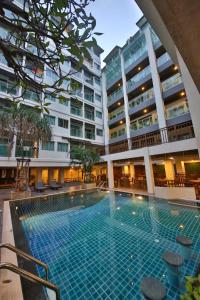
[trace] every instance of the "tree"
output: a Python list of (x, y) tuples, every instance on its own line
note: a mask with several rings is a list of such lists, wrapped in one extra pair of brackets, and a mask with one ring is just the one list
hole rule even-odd
[[(39, 106), (47, 110), (47, 106), (41, 98), (41, 92), (47, 91), (54, 95), (61, 98), (65, 97), (64, 93), (69, 89), (69, 76), (73, 72), (69, 70), (68, 63), (73, 58), (76, 63), (77, 71), (83, 63), (84, 58), (90, 59), (88, 48), (95, 47), (97, 44), (93, 34), (99, 35), (100, 33), (93, 33), (96, 23), (95, 18), (90, 14), (86, 14), (86, 8), (92, 0), (24, 0), (21, 8), (15, 5), (13, 0), (1, 0), (0, 9), (0, 24), (1, 28), (0, 41), (0, 49), (8, 66), (14, 70), (15, 80), (15, 84), (23, 87), (22, 92), (19, 96), (22, 97), (27, 89), (33, 89), (38, 95)], [(53, 75), (53, 80), (50, 84), (44, 81), (45, 66)], [(76, 86), (71, 88), (76, 89)]]
[(51, 127), (46, 118), (42, 116), (40, 112), (17, 102), (11, 102), (8, 106), (0, 109), (0, 126), (1, 138), (5, 136), (8, 148), (7, 151), (9, 157), (13, 148), (14, 142), (16, 142), (17, 169), (16, 184), (16, 191), (26, 191), (28, 187), (29, 175), (29, 166), (31, 153), (33, 153), (34, 157), (37, 157), (39, 142), (47, 142), (51, 140)]
[(185, 294), (181, 296), (181, 300), (196, 300), (200, 299), (200, 275), (195, 276), (197, 277), (187, 276), (186, 279), (186, 292)]
[(98, 153), (93, 149), (84, 147), (77, 146), (73, 148), (71, 152), (72, 164), (77, 164), (82, 166), (83, 170), (84, 178), (84, 182), (88, 183), (91, 182), (92, 182), (92, 174), (93, 168), (95, 164), (100, 162), (100, 157)]

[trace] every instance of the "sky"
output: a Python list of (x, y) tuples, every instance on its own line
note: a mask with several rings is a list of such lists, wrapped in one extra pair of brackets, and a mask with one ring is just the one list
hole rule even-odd
[(142, 13), (137, 5), (134, 0), (94, 0), (96, 1), (91, 3), (88, 7), (88, 11), (92, 13), (95, 18), (97, 23), (95, 30), (104, 34), (101, 36), (96, 36), (99, 45), (104, 49), (104, 53), (102, 55), (102, 59), (107, 56), (110, 51), (117, 45), (122, 46), (126, 43), (127, 39), (135, 33), (138, 29), (136, 23), (142, 15)]

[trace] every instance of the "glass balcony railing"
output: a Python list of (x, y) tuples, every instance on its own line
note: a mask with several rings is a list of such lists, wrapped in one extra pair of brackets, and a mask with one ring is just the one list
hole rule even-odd
[(158, 58), (157, 61), (157, 65), (158, 67), (162, 65), (171, 59), (168, 53), (167, 52), (165, 53)]
[(184, 104), (180, 104), (180, 105), (168, 108), (166, 112), (166, 118), (169, 119), (175, 118), (188, 113), (189, 112), (189, 108), (187, 104), (188, 103), (182, 103)]
[(85, 115), (84, 113), (86, 119), (93, 120), (94, 122), (94, 112), (85, 111)]
[(148, 101), (154, 97), (154, 93), (153, 88), (149, 90), (138, 96), (134, 98), (130, 101), (129, 106), (130, 109), (136, 107), (144, 102)]
[(142, 79), (146, 77), (146, 76), (150, 74), (151, 71), (150, 66), (147, 66), (147, 67), (134, 76), (128, 81), (127, 82), (127, 88), (131, 88), (133, 86)]
[(80, 79), (81, 79), (82, 75), (81, 72), (80, 72), (73, 68), (72, 67), (70, 71), (71, 75), (72, 75)]
[(84, 78), (85, 82), (91, 85), (93, 85), (93, 78), (90, 78), (86, 76), (84, 76)]
[(147, 51), (146, 46), (144, 46), (144, 47), (140, 49), (129, 57), (124, 59), (124, 65), (125, 69), (132, 64), (138, 59)]
[(82, 108), (74, 107), (76, 106), (71, 106), (70, 110), (71, 114), (77, 115), (78, 116), (82, 116)]
[(157, 118), (153, 118), (150, 114), (150, 116), (137, 120), (130, 124), (131, 131), (134, 132), (143, 128), (145, 128), (153, 125), (158, 123), (158, 122)]
[(109, 121), (110, 121), (116, 118), (124, 113), (124, 108), (121, 107), (120, 109), (116, 110), (109, 115)]
[(17, 95), (17, 91), (18, 91), (17, 87), (11, 84), (6, 81), (0, 80), (0, 92), (7, 93), (5, 94)]
[(110, 134), (110, 138), (111, 140), (124, 135), (125, 133), (125, 128), (122, 128), (122, 129), (115, 131), (111, 133)]
[(85, 100), (87, 100), (91, 102), (94, 102), (94, 94), (86, 93), (84, 95)]
[(94, 140), (95, 138), (95, 133), (90, 131), (85, 130), (85, 138), (88, 139)]
[(72, 127), (71, 126), (70, 135), (72, 136), (79, 137), (83, 137), (82, 128)]
[(178, 85), (178, 84), (182, 83), (182, 79), (180, 73), (178, 73), (173, 76), (162, 82), (162, 88), (163, 92), (164, 92), (173, 87)]
[(109, 95), (107, 99), (108, 99), (108, 103), (109, 102), (115, 99), (116, 98), (123, 97), (123, 90), (121, 86), (120, 88), (116, 90), (111, 94)]
[(73, 96), (82, 97), (82, 90), (76, 89), (78, 90), (72, 90), (71, 93)]

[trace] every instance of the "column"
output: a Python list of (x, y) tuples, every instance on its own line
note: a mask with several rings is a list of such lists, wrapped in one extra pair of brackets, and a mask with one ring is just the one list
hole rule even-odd
[(108, 184), (109, 188), (114, 188), (114, 177), (113, 166), (113, 162), (110, 160), (108, 160), (107, 163), (107, 170)]
[(64, 184), (64, 169), (62, 166), (59, 170), (59, 182), (60, 184)]
[(105, 153), (108, 154), (109, 154), (109, 135), (108, 118), (107, 100), (106, 79), (105, 70), (102, 74), (102, 89), (103, 103), (103, 107), (104, 125), (104, 135)]
[(42, 168), (37, 168), (37, 177), (36, 182), (42, 182)]
[(122, 79), (123, 87), (124, 105), (125, 116), (126, 124), (126, 129), (128, 144), (128, 148), (130, 151), (132, 147), (130, 133), (130, 124), (129, 111), (129, 107), (127, 91), (126, 86), (127, 86), (125, 73), (124, 62), (123, 54), (121, 53), (120, 52), (121, 65)]
[(169, 159), (170, 160), (165, 160), (164, 164), (166, 177), (167, 180), (174, 180), (175, 178), (175, 173), (173, 161)]
[(178, 174), (185, 174), (185, 168), (184, 161), (183, 161), (179, 159), (177, 160), (176, 158), (176, 170)]
[(48, 179), (49, 183), (54, 180), (54, 168), (49, 168), (48, 171)]
[[(154, 91), (158, 120), (159, 128), (162, 129), (167, 127), (165, 116), (165, 111), (164, 102), (162, 98), (162, 93), (160, 79), (157, 67), (156, 57), (155, 54), (152, 41), (150, 29), (148, 26), (145, 30), (145, 36), (147, 44), (147, 47), (150, 65), (152, 78)], [(167, 132), (162, 130), (161, 135), (162, 142), (167, 142), (168, 140)]]
[(130, 176), (132, 178), (130, 179), (135, 178), (135, 170), (134, 165), (132, 162), (129, 167), (130, 167)]
[(147, 189), (148, 193), (153, 194), (154, 192), (154, 180), (153, 167), (151, 157), (150, 157), (147, 149), (146, 152), (144, 156), (145, 169), (147, 185)]
[(186, 91), (186, 95), (188, 100), (189, 108), (193, 125), (195, 135), (197, 143), (198, 152), (200, 157), (200, 129), (199, 131), (200, 125), (199, 113), (200, 111), (200, 94), (194, 82), (186, 65), (177, 49), (176, 49), (178, 61), (179, 62), (181, 74), (183, 79), (184, 85)]

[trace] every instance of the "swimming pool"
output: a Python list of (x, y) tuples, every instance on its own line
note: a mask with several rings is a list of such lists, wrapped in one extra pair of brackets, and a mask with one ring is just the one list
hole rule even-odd
[[(13, 218), (17, 220), (22, 229), (31, 254), (48, 264), (50, 272), (50, 280), (59, 286), (62, 300), (74, 299), (143, 299), (140, 290), (140, 284), (143, 277), (148, 276), (153, 276), (160, 279), (166, 285), (168, 292), (167, 299), (179, 299), (180, 290), (168, 284), (166, 270), (162, 258), (163, 252), (169, 250), (180, 254), (180, 249), (175, 240), (176, 236), (181, 234), (189, 237), (194, 241), (192, 258), (188, 263), (184, 263), (182, 270), (182, 280), (186, 274), (190, 275), (195, 273), (200, 258), (197, 252), (200, 248), (200, 211), (196, 209), (190, 209), (170, 204), (163, 200), (149, 197), (116, 192), (100, 191), (94, 191), (81, 193), (81, 192), (22, 201), (12, 202), (11, 209), (13, 213)], [(40, 276), (44, 275), (42, 270), (38, 268)]]

